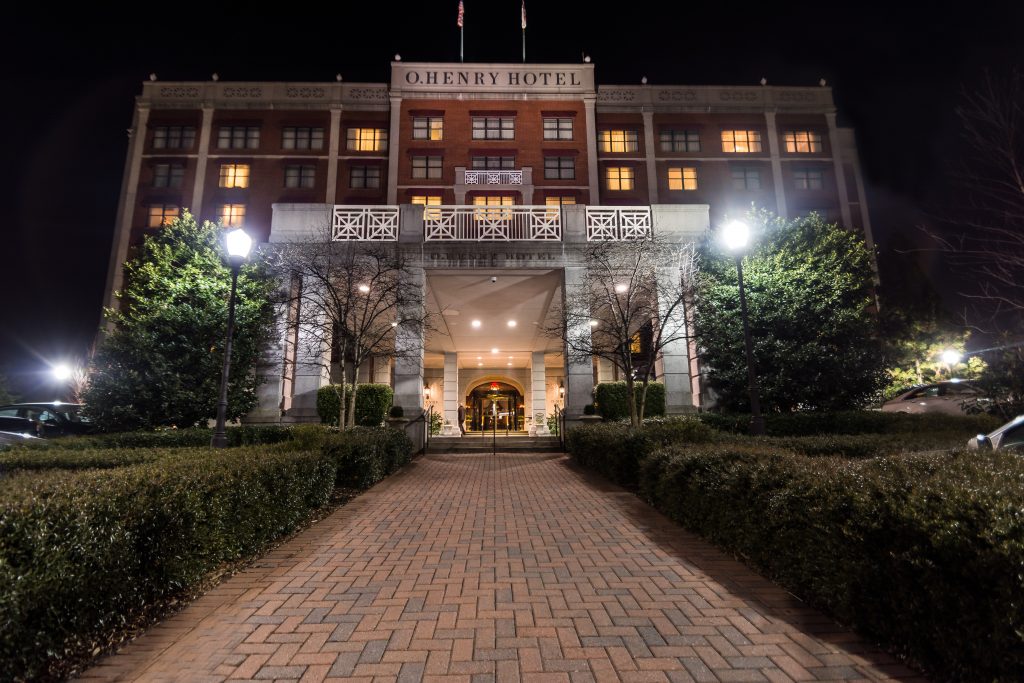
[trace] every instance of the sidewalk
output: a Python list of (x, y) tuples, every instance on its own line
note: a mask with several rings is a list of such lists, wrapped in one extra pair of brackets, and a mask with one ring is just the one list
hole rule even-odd
[(430, 456), (422, 458), (228, 580), (115, 655), (103, 659), (79, 678), (89, 681), (212, 681), (235, 680), (322, 681), (696, 681), (925, 680), (657, 513), (626, 492), (576, 468), (569, 459), (557, 454)]

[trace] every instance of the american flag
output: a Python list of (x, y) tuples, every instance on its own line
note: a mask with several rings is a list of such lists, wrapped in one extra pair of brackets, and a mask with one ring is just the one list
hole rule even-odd
[(524, 31), (527, 26), (526, 14), (525, 7), (525, 0), (522, 0), (521, 11), (521, 26)]
[(458, 27), (462, 28), (464, 24), (463, 25), (464, 15), (464, 5), (462, 0), (460, 0), (458, 7), (457, 24)]

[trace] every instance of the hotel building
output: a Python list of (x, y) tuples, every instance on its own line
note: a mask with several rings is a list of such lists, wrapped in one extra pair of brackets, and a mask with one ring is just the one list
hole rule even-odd
[[(816, 211), (873, 241), (852, 129), (838, 127), (831, 90), (826, 87), (637, 85), (596, 85), (594, 64), (459, 64), (391, 62), (391, 83), (146, 82), (136, 104), (111, 257), (108, 292), (121, 288), (121, 268), (130, 247), (186, 207), (198, 217), (243, 226), (260, 243), (310, 239), (327, 224), (337, 242), (389, 241), (418, 259), (428, 308), (441, 312), (439, 324), (421, 340), (422, 358), (377, 362), (363, 368), (364, 380), (390, 382), (407, 413), (430, 403), (455, 425), (458, 403), (469, 406), (468, 426), (481, 427), (482, 394), (502, 395), (502, 410), (514, 428), (539, 427), (557, 404), (572, 418), (590, 401), (594, 382), (616, 379), (614, 369), (603, 363), (572, 365), (556, 342), (538, 332), (565, 288), (587, 276), (580, 250), (588, 241), (634, 239), (653, 233), (694, 241), (726, 216), (743, 214), (752, 204), (789, 217)], [(315, 391), (332, 377), (295, 357), (297, 341), (282, 311), (279, 341), (269, 350), (260, 406), (249, 418), (258, 421), (315, 420)], [(692, 349), (681, 343), (658, 358), (658, 379), (666, 384), (669, 413), (690, 410), (700, 403), (699, 371)]]

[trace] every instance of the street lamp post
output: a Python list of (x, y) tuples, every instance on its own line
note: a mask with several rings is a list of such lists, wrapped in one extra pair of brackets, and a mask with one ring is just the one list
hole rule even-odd
[(749, 431), (751, 435), (765, 435), (764, 419), (761, 413), (759, 391), (751, 338), (743, 278), (742, 257), (749, 240), (749, 227), (741, 221), (733, 221), (725, 226), (723, 230), (723, 239), (727, 248), (734, 253), (738, 279), (738, 285), (748, 378), (748, 388), (751, 411), (751, 417)]
[(228, 403), (227, 397), (235, 313), (237, 282), (240, 269), (248, 256), (253, 240), (240, 228), (229, 232), (226, 236), (226, 243), (228, 255), (228, 260), (232, 275), (231, 288), (229, 298), (229, 307), (227, 331), (224, 356), (222, 367), (220, 386), (220, 395), (217, 407), (216, 428), (210, 445), (215, 448), (223, 448), (227, 447), (226, 424), (226, 415)]

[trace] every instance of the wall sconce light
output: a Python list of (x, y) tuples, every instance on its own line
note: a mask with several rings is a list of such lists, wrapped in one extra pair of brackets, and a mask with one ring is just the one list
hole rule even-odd
[(427, 400), (431, 399), (430, 398), (430, 387), (425, 385), (424, 390), (424, 398)]
[(564, 400), (565, 392), (564, 384), (560, 382), (558, 391), (559, 393), (559, 398)]

